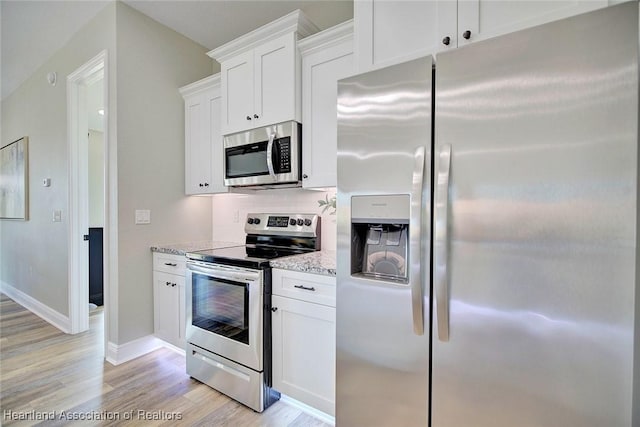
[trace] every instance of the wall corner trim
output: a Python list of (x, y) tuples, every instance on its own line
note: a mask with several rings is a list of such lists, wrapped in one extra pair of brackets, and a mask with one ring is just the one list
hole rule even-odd
[(152, 335), (148, 335), (138, 339), (119, 345), (112, 342), (108, 342), (105, 357), (107, 362), (113, 365), (118, 365), (129, 361), (144, 355), (164, 346), (163, 341)]
[(71, 323), (69, 317), (66, 316), (53, 309), (4, 281), (0, 281), (0, 291), (6, 295), (17, 303), (44, 320), (63, 332), (69, 334), (71, 330)]

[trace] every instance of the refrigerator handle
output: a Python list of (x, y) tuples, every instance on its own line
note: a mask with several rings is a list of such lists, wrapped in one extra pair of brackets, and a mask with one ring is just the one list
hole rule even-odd
[(414, 334), (419, 335), (424, 335), (423, 294), (422, 290), (421, 249), (422, 194), (424, 175), (425, 147), (421, 146), (416, 149), (414, 156), (415, 161), (412, 179), (412, 192), (411, 196), (410, 225), (409, 230), (410, 236), (410, 263), (411, 267), (410, 276), (411, 302)]
[(445, 342), (449, 341), (449, 316), (448, 273), (447, 269), (448, 253), (448, 238), (447, 234), (448, 228), (448, 212), (449, 186), (451, 159), (451, 145), (447, 144), (442, 147), (439, 156), (435, 200), (434, 223), (434, 287), (436, 299), (436, 312), (438, 328), (438, 340)]

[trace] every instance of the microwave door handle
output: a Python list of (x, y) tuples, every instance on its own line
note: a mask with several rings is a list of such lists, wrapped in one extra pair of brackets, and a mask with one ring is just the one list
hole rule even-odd
[(273, 165), (273, 157), (272, 159), (274, 140), (276, 135), (275, 133), (271, 133), (269, 137), (269, 140), (267, 146), (267, 151), (266, 155), (267, 159), (267, 166), (270, 176), (275, 179), (276, 176), (275, 173)]

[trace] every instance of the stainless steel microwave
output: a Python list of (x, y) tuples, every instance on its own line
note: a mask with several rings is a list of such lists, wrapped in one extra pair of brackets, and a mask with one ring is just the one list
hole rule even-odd
[(224, 141), (225, 177), (224, 182), (226, 186), (239, 187), (268, 186), (284, 186), (293, 187), (301, 185), (301, 124), (294, 121), (290, 121), (244, 132), (225, 136)]

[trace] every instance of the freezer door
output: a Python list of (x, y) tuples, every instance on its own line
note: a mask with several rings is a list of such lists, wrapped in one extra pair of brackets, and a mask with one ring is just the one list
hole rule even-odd
[(434, 277), (434, 312), (432, 378), (432, 427), (474, 426), (565, 427), (639, 426), (640, 420), (632, 421), (634, 361), (634, 304), (639, 307), (636, 289), (638, 158), (638, 3), (630, 2), (439, 54), (436, 58), (435, 159)]
[[(428, 426), (429, 354), (429, 294), (431, 158), (432, 132), (432, 57), (427, 57), (340, 81), (338, 88), (338, 213), (336, 327), (337, 355), (336, 424), (340, 426)], [(368, 240), (368, 251), (381, 256), (388, 251), (388, 268), (397, 263), (399, 273), (395, 278), (363, 274), (377, 269), (354, 261), (359, 253), (352, 253), (352, 245), (361, 247)], [(408, 257), (400, 248), (408, 233)]]

